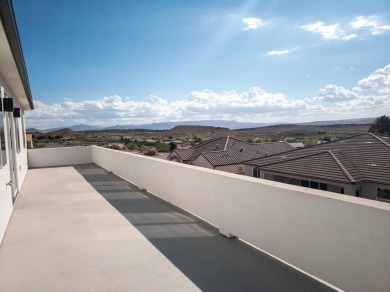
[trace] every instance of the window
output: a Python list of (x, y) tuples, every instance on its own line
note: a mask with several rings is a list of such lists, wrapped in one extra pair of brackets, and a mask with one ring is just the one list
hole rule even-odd
[(301, 180), (301, 186), (304, 187), (309, 187), (309, 181), (305, 180)]
[(260, 178), (260, 169), (257, 167), (256, 166), (253, 170), (253, 177)]
[(314, 189), (318, 189), (319, 187), (319, 183), (318, 182), (310, 181), (310, 188)]
[(17, 153), (20, 153), (20, 137), (19, 132), (20, 134), (19, 125), (19, 119), (21, 118), (14, 118), (15, 131), (16, 147)]
[(340, 193), (343, 194), (344, 194), (344, 188), (342, 186), (340, 189)]
[(379, 199), (386, 200), (390, 200), (390, 189), (382, 188), (377, 188), (377, 198)]
[(21, 109), (21, 116), (20, 120), (21, 119), (22, 129), (23, 145), (24, 150), (26, 147), (26, 131), (25, 124), (24, 113)]
[(243, 167), (238, 167), (238, 171), (240, 174), (243, 170)]
[(5, 141), (4, 121), (4, 116), (3, 109), (2, 98), (0, 98), (0, 168), (7, 164), (6, 148)]
[(328, 191), (327, 190), (328, 187), (326, 183), (320, 183), (320, 190)]

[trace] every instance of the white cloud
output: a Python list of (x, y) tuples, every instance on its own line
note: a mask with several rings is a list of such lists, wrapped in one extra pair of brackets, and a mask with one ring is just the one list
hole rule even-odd
[(321, 21), (319, 21), (306, 25), (304, 25), (300, 26), (300, 28), (308, 31), (320, 34), (324, 39), (331, 40), (338, 39), (343, 35), (343, 31), (340, 28), (340, 24), (337, 23), (332, 25), (325, 25), (325, 23)]
[(379, 35), (384, 33), (389, 30), (390, 30), (390, 25), (380, 23), (377, 17), (373, 16), (366, 17), (364, 16), (358, 16), (349, 24), (355, 29), (357, 29), (368, 28), (371, 34), (374, 35)]
[[(345, 118), (377, 116), (385, 114), (390, 111), (390, 86), (388, 77), (390, 73), (390, 64), (382, 68), (377, 70), (372, 74), (358, 82), (358, 86), (354, 87), (350, 90), (340, 86), (334, 85), (328, 85), (318, 91), (317, 96), (310, 99), (305, 99), (305, 101), (312, 110), (313, 112), (313, 104), (317, 104), (317, 114), (321, 116), (331, 115), (334, 117), (341, 117)], [(383, 79), (378, 79), (376, 75), (381, 75)]]
[(359, 91), (376, 91), (380, 93), (390, 93), (390, 64), (382, 68), (377, 70), (372, 74), (367, 77), (360, 80), (357, 87), (354, 87), (354, 90)]
[(250, 17), (248, 18), (243, 18), (242, 20), (246, 26), (245, 25), (244, 30), (257, 29), (264, 26), (265, 25), (269, 23), (270, 22), (265, 22), (259, 18)]
[(358, 36), (358, 35), (354, 33), (352, 34), (346, 35), (341, 38), (346, 41), (347, 41), (357, 38)]
[(270, 56), (277, 56), (289, 54), (299, 49), (297, 48), (292, 48), (294, 49), (284, 50), (275, 50), (267, 52), (267, 55)]
[[(374, 36), (380, 35), (390, 30), (390, 25), (386, 24), (380, 22), (378, 17), (374, 16), (356, 16), (349, 24), (349, 26), (336, 23), (331, 25), (327, 25), (322, 21), (318, 21), (305, 25), (301, 25), (300, 28), (314, 33), (320, 34), (324, 39), (329, 40), (335, 40), (340, 39), (346, 41), (350, 41), (356, 39), (364, 40), (366, 34)], [(359, 33), (358, 35), (357, 30)]]
[(318, 91), (316, 99), (319, 100), (327, 102), (336, 102), (350, 100), (357, 99), (358, 95), (355, 93), (351, 91), (340, 86), (334, 85), (328, 85)]
[(244, 122), (301, 122), (306, 121), (377, 116), (390, 112), (390, 64), (377, 70), (367, 77), (358, 81), (357, 86), (351, 89), (336, 85), (328, 85), (320, 89), (315, 97), (309, 98), (292, 98), (282, 93), (270, 93), (258, 87), (253, 87), (241, 93), (234, 90), (229, 91), (217, 92), (207, 89), (191, 92), (180, 100), (169, 100), (152, 94), (149, 99), (144, 101), (136, 101), (130, 98), (122, 98), (116, 95), (90, 100), (81, 101), (65, 100), (61, 103), (47, 104), (35, 100), (35, 110), (26, 112), (27, 127), (45, 128), (62, 127), (78, 124), (87, 124), (105, 126), (120, 124), (142, 124), (155, 122), (220, 119), (225, 120), (234, 120)]
[(374, 73), (381, 74), (388, 74), (386, 75), (390, 74), (390, 64), (386, 66), (375, 71)]
[(304, 101), (292, 99), (280, 93), (268, 93), (257, 87), (252, 87), (248, 91), (240, 93), (233, 90), (219, 93), (207, 89), (192, 92), (183, 99), (172, 101), (156, 96), (151, 96), (148, 101), (136, 101), (115, 96), (105, 97), (96, 100), (78, 101), (67, 100), (62, 103), (49, 105), (35, 100), (35, 110), (27, 113), (29, 127), (36, 127), (40, 128), (53, 127), (53, 124), (60, 123), (60, 119), (67, 124), (83, 123), (104, 125), (111, 124), (134, 124), (169, 121), (209, 119), (237, 119), (237, 117), (244, 116), (262, 120), (262, 115), (266, 114), (270, 117), (288, 113), (296, 113), (307, 110), (307, 106)]

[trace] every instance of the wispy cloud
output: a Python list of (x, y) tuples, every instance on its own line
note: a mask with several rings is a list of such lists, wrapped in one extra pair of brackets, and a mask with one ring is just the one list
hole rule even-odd
[[(335, 40), (340, 39), (345, 41), (349, 41), (355, 39), (359, 39), (360, 36), (363, 35), (363, 37), (368, 34), (374, 36), (383, 34), (388, 31), (390, 31), (390, 25), (381, 23), (378, 17), (374, 16), (357, 16), (347, 25), (341, 25), (340, 23), (336, 23), (331, 25), (327, 25), (322, 21), (318, 21), (305, 25), (298, 26), (298, 27), (307, 31), (319, 34), (326, 40)], [(366, 32), (363, 30), (366, 29)]]
[(353, 39), (358, 38), (358, 35), (354, 33), (352, 34), (346, 35), (342, 37), (343, 40), (348, 41)]
[(257, 29), (266, 25), (267, 24), (269, 24), (269, 22), (266, 22), (259, 18), (250, 17), (248, 18), (243, 18), (242, 20), (245, 25), (244, 30)]
[(385, 33), (386, 31), (390, 31), (390, 25), (380, 23), (380, 22), (377, 17), (373, 16), (366, 17), (364, 16), (358, 16), (349, 24), (355, 29), (357, 29), (368, 28), (371, 34), (374, 35), (379, 35)]
[(284, 50), (276, 50), (268, 51), (267, 54), (269, 56), (277, 56), (286, 55), (291, 53), (299, 49), (300, 48), (292, 48), (294, 49)]
[(308, 31), (320, 34), (323, 38), (328, 40), (332, 40), (340, 38), (343, 34), (343, 32), (340, 28), (340, 24), (338, 23), (331, 25), (327, 25), (322, 21), (318, 21), (313, 23), (305, 25), (301, 25), (300, 28)]

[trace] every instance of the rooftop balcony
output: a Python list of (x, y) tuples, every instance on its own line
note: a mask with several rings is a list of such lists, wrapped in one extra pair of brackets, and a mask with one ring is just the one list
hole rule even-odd
[(191, 291), (195, 290), (214, 291), (320, 291), (324, 290), (385, 291), (390, 287), (390, 234), (387, 229), (390, 216), (389, 204), (335, 194), (220, 172), (92, 146), (29, 150), (29, 170), (15, 206), (12, 217), (0, 249), (0, 291), (78, 291), (82, 290), (101, 291)]

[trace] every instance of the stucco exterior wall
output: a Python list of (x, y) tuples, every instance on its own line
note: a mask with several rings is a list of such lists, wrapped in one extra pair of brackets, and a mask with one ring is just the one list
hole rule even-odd
[[(239, 173), (239, 168), (244, 166), (241, 164), (236, 164), (232, 165), (229, 165), (219, 166), (214, 169), (218, 170), (232, 173)], [(241, 172), (240, 174), (242, 174)]]
[(84, 164), (93, 163), (92, 156), (92, 150), (91, 146), (79, 147), (56, 147), (58, 148), (30, 149), (28, 151), (28, 163), (30, 168), (48, 167), (55, 166), (59, 166), (80, 164)]
[(212, 169), (214, 168), (212, 164), (211, 164), (205, 159), (203, 155), (199, 155), (193, 162), (193, 165), (196, 166)]
[[(0, 243), (1, 243), (13, 210), (12, 191), (11, 186), (7, 184), (11, 181), (10, 168), (10, 162), (9, 151), (6, 151), (2, 153), (5, 154), (7, 159), (7, 164), (0, 168)], [(18, 187), (20, 191), (23, 184), (24, 179), (26, 175), (28, 167), (27, 160), (27, 148), (23, 144), (23, 135), (26, 135), (23, 131), (21, 119), (23, 118), (23, 114), (21, 118), (16, 118), (19, 120), (18, 125), (18, 129), (20, 145), (20, 152), (16, 154), (16, 163)], [(4, 118), (4, 129), (6, 133), (8, 126), (7, 119)], [(8, 135), (5, 135), (5, 142), (8, 150)], [(19, 107), (16, 100), (14, 100), (14, 106)], [(16, 141), (14, 141), (14, 148), (15, 146)], [(12, 182), (15, 184), (17, 182)]]
[(373, 184), (369, 183), (371, 184), (366, 184), (362, 185), (361, 190), (361, 191), (365, 198), (366, 197), (375, 200), (377, 199), (377, 188), (383, 188), (390, 189), (390, 187), (389, 185)]
[(10, 180), (10, 176), (9, 165), (7, 164), (2, 168), (0, 168), (0, 243), (1, 243), (9, 221), (11, 215), (13, 210), (12, 197), (11, 190), (11, 186), (7, 185)]

